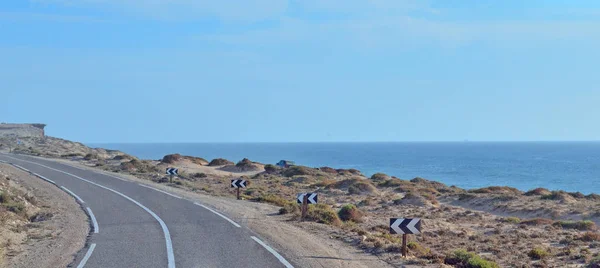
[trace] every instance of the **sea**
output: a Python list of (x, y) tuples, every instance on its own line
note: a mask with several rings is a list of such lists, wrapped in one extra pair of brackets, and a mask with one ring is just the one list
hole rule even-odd
[(146, 143), (87, 144), (88, 146), (119, 150), (142, 159), (160, 159), (167, 154), (177, 153), (210, 159), (223, 158), (236, 162), (244, 158), (259, 162), (276, 164), (279, 160), (290, 160), (299, 165), (314, 167), (353, 168), (368, 176), (380, 172), (403, 179), (410, 179), (420, 177), (468, 189), (490, 186), (510, 186), (525, 191), (539, 187), (587, 194), (592, 193), (600, 193), (600, 142), (420, 142), (400, 143)]

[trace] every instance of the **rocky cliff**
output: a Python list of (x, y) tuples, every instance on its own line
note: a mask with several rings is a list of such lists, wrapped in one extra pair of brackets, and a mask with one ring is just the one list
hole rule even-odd
[(40, 138), (44, 137), (45, 133), (44, 132), (45, 124), (20, 124), (0, 123), (0, 137), (7, 138), (11, 137), (18, 138), (16, 137), (23, 138), (29, 137), (34, 138)]

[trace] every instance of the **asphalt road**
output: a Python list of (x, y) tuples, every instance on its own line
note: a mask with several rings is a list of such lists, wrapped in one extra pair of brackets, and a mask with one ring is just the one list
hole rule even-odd
[(20, 166), (26, 170), (52, 182), (75, 195), (82, 201), (82, 207), (90, 211), (90, 224), (92, 231), (85, 248), (79, 251), (72, 266), (80, 268), (139, 267), (149, 268), (156, 267), (180, 268), (195, 267), (289, 267), (294, 267), (289, 262), (244, 226), (231, 220), (224, 215), (200, 204), (128, 181), (100, 173), (76, 168), (52, 161), (18, 155), (0, 154), (0, 160)]

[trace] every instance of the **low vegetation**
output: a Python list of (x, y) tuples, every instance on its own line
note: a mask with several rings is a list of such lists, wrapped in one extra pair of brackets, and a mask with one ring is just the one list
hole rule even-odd
[(535, 248), (528, 252), (528, 256), (533, 259), (536, 260), (544, 259), (550, 255), (547, 251), (546, 249), (539, 247), (535, 247)]
[(582, 221), (558, 221), (553, 224), (555, 226), (560, 227), (564, 229), (574, 229), (582, 231), (596, 230), (597, 228), (596, 224), (592, 221), (588, 220), (584, 220)]
[(473, 252), (469, 252), (463, 249), (459, 249), (452, 252), (446, 255), (444, 259), (444, 263), (450, 265), (460, 268), (499, 268), (499, 265), (491, 261), (486, 260), (482, 258)]
[(308, 209), (307, 218), (305, 219), (312, 221), (325, 224), (336, 226), (341, 226), (342, 222), (335, 211), (331, 206), (324, 204), (317, 204), (315, 205), (310, 205)]
[(338, 213), (339, 218), (343, 221), (347, 221), (360, 222), (362, 221), (363, 213), (363, 212), (358, 209), (355, 205), (351, 204), (346, 204), (348, 205), (343, 206)]
[(233, 165), (233, 162), (230, 161), (226, 159), (221, 158), (217, 158), (212, 160), (211, 160), (208, 166), (218, 166)]

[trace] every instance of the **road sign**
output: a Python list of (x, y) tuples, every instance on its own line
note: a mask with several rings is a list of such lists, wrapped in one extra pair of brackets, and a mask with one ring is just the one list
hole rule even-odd
[(234, 188), (246, 188), (247, 181), (245, 180), (237, 179), (239, 180), (231, 180), (231, 187)]
[(302, 204), (304, 199), (304, 196), (308, 196), (307, 203), (310, 204), (317, 204), (318, 202), (318, 197), (317, 193), (299, 193), (297, 196), (297, 203)]
[(166, 170), (166, 174), (171, 175), (177, 175), (178, 173), (178, 169), (176, 168), (167, 168)]
[(394, 218), (390, 218), (390, 233), (393, 234), (420, 234), (421, 232), (421, 219), (418, 218), (412, 219)]

